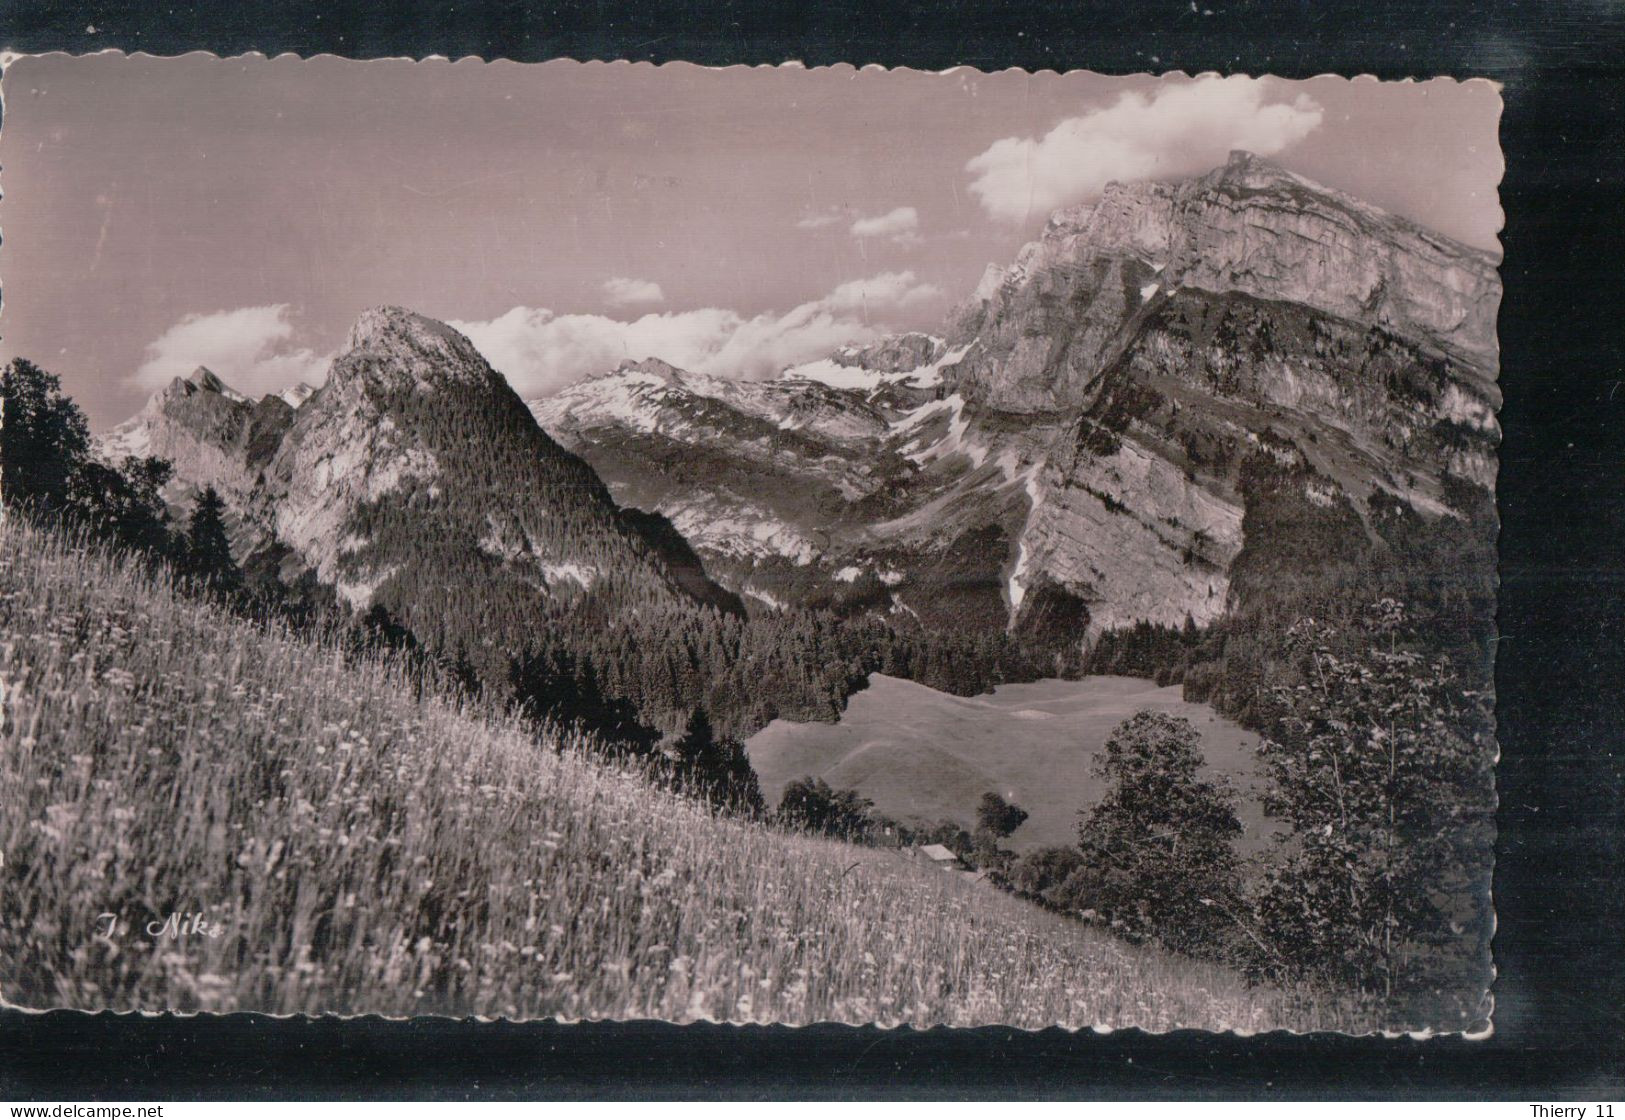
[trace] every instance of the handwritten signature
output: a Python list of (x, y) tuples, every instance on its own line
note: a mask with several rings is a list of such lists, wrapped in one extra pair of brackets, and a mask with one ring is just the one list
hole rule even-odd
[[(148, 937), (175, 940), (198, 937), (219, 938), (226, 933), (225, 923), (210, 920), (203, 912), (173, 912), (164, 917), (146, 922), (142, 928)], [(95, 918), (96, 936), (113, 941), (131, 933), (131, 924), (121, 920), (117, 914), (105, 911)]]

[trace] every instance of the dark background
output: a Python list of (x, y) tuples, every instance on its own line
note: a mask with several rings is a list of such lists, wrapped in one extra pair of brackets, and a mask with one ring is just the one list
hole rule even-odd
[(1621, 955), (1625, 784), (1622, 688), (1625, 422), (1625, 127), (1625, 5), (1611, 0), (1492, 4), (1373, 0), (1344, 6), (1251, 0), (1049, 3), (714, 2), (406, 3), (71, 3), (13, 0), (0, 5), (0, 46), (21, 52), (120, 49), (166, 55), (192, 50), (339, 55), (684, 60), (707, 64), (874, 62), (889, 66), (1272, 73), (1285, 77), (1369, 73), (1385, 79), (1486, 76), (1505, 84), (1503, 385), (1501, 638), (1498, 665), (1500, 736), (1496, 1033), (1489, 1041), (1174, 1034), (767, 1028), (306, 1020), (0, 1014), (0, 1098), (641, 1097), (1405, 1097), (1596, 1100), (1620, 1097), (1625, 1071), (1625, 955)]

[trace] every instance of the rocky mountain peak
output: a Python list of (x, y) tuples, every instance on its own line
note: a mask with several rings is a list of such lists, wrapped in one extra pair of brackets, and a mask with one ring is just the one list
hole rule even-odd
[(684, 371), (659, 358), (652, 357), (639, 360), (626, 359), (605, 377), (628, 373), (649, 375), (670, 383), (677, 383), (683, 378)]
[(176, 377), (150, 401), (149, 406), (162, 400), (187, 397), (201, 393), (218, 395), (235, 402), (244, 402), (246, 398), (219, 378), (215, 373), (201, 365), (186, 377)]
[(1486, 380), (1493, 380), (1497, 361), (1494, 321), (1501, 293), (1494, 258), (1241, 150), (1209, 173), (1179, 182), (1109, 183), (1097, 202), (1056, 211), (1038, 239), (1026, 245), (995, 283), (986, 277), (951, 332), (957, 344), (981, 342), (960, 372), (969, 397), (1021, 413), (1083, 404), (1087, 387), (1152, 302), (1182, 291), (1298, 304), (1363, 328), (1375, 328), (1464, 359)]
[(1235, 149), (1230, 152), (1226, 162), (1211, 173), (1214, 177), (1239, 182), (1248, 182), (1260, 185), (1272, 182), (1277, 183), (1285, 182), (1306, 183), (1310, 182), (1293, 174), (1274, 162), (1243, 149)]
[(397, 388), (431, 392), (445, 383), (468, 384), (504, 384), (467, 337), (446, 324), (400, 307), (382, 306), (365, 310), (349, 332), (344, 353), (333, 364), (331, 382), (343, 386), (359, 380), (374, 384), (389, 384)]
[(917, 331), (890, 336), (865, 345), (840, 347), (830, 357), (838, 365), (863, 368), (882, 373), (896, 373), (913, 371), (940, 357), (946, 348), (945, 340), (933, 335)]

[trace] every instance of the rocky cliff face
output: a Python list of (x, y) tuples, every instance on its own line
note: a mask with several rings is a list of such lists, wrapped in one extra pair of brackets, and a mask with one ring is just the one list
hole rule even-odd
[[(1267, 567), (1273, 542), (1242, 530), (1266, 474), (1278, 517), (1283, 485), (1306, 510), (1343, 510), (1336, 523), (1369, 528), (1373, 502), (1395, 501), (1420, 520), (1463, 517), (1462, 490), (1492, 487), (1498, 434), (1494, 319), (1501, 289), (1490, 257), (1240, 152), (1224, 166), (1188, 182), (1111, 185), (1097, 204), (1060, 211), (1006, 270), (991, 269), (941, 338), (909, 335), (787, 371), (780, 394), (818, 382), (868, 418), (843, 439), (795, 447), (738, 419), (695, 425), (733, 392), (687, 374), (663, 380), (660, 395), (681, 387), (681, 416), (643, 407), (635, 420), (595, 402), (637, 393), (626, 370), (536, 406), (541, 422), (628, 493), (676, 518), (706, 556), (754, 559), (720, 569), (740, 589), (774, 600), (822, 602), (863, 586), (863, 606), (949, 625), (1000, 624), (1071, 637), (1144, 620), (1174, 625), (1212, 622), (1232, 604), (1231, 568), (1245, 551)], [(754, 415), (770, 426), (780, 414), (770, 408)]]
[(1259, 300), (1289, 302), (1426, 343), (1481, 369), (1493, 370), (1497, 352), (1493, 325), (1501, 289), (1492, 258), (1239, 151), (1225, 165), (1201, 177), (1179, 183), (1112, 184), (1098, 203), (1057, 211), (1043, 232), (996, 281), (985, 277), (977, 299), (961, 314), (954, 340), (977, 343), (959, 367), (967, 398), (1014, 412), (1077, 407), (1134, 317), (1158, 295), (1186, 290), (1244, 294)]
[(211, 371), (201, 366), (188, 378), (177, 378), (153, 396), (136, 416), (106, 433), (98, 442), (99, 453), (112, 462), (127, 456), (156, 456), (172, 462), (176, 472), (169, 496), (184, 501), (195, 479), (199, 485), (213, 485), (223, 495), (241, 498), (254, 490), (282, 435), (291, 424), (294, 410), (283, 399), (272, 395), (254, 403), (225, 384)]
[(1363, 521), (1374, 493), (1392, 495), (1426, 518), (1459, 516), (1448, 497), (1451, 481), (1491, 488), (1498, 431), (1494, 318), (1501, 288), (1490, 258), (1240, 152), (1224, 166), (1194, 180), (1109, 187), (1098, 204), (1062, 211), (961, 317), (955, 342), (968, 352), (953, 370), (953, 387), (968, 400), (970, 439), (987, 418), (1016, 413), (1060, 428), (1031, 487), (1032, 509), (1018, 534), (1012, 603), (1024, 597), (1017, 584), (1056, 586), (1087, 604), (1093, 627), (1213, 620), (1229, 603), (1229, 567), (1246, 544), (1240, 529), (1247, 504), (1242, 467), (1256, 455), (1300, 476), (1304, 502), (1348, 505)]

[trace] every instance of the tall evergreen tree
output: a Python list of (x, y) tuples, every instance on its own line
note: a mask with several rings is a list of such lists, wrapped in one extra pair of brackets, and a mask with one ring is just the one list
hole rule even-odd
[(724, 808), (753, 815), (759, 815), (765, 808), (758, 781), (742, 742), (732, 738), (718, 738), (704, 709), (696, 707), (691, 713), (682, 734), (673, 741), (666, 751), (675, 785), (687, 792)]
[(229, 597), (241, 590), (243, 582), (242, 574), (232, 555), (229, 540), (223, 518), (224, 502), (211, 485), (200, 494), (189, 519), (184, 558), (184, 569), (187, 575), (218, 594)]

